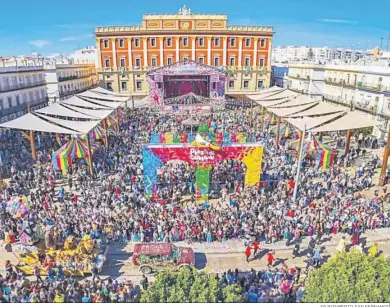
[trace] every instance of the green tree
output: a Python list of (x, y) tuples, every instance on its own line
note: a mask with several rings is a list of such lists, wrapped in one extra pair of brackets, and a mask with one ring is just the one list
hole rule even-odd
[(345, 302), (362, 303), (370, 302), (373, 303), (390, 303), (390, 262), (389, 258), (367, 256), (363, 254), (353, 252), (351, 253), (344, 253), (338, 254), (328, 260), (320, 269), (312, 271), (306, 286), (306, 292), (303, 298), (303, 302), (320, 303), (341, 303)]
[(243, 302), (242, 290), (239, 285), (230, 285), (223, 288), (214, 275), (209, 275), (203, 272), (198, 272), (195, 268), (183, 269), (176, 271), (169, 270), (161, 271), (157, 274), (156, 279), (149, 287), (147, 291), (142, 291), (140, 301), (146, 303), (177, 303), (181, 302), (186, 303), (206, 303), (229, 302)]

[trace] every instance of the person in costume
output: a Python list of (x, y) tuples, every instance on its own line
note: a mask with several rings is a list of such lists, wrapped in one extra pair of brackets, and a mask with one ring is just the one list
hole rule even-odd
[(198, 147), (209, 147), (214, 150), (216, 150), (216, 151), (220, 149), (220, 147), (210, 142), (209, 137), (208, 139), (209, 127), (205, 124), (201, 124), (198, 129), (198, 131), (194, 141), (190, 144), (197, 146)]

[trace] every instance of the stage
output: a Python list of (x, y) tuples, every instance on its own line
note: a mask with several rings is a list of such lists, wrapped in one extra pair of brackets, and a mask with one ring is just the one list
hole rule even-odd
[(149, 91), (149, 99), (164, 112), (191, 111), (200, 112), (210, 112), (217, 109), (224, 109), (225, 105), (225, 87), (226, 73), (221, 71), (217, 68), (192, 61), (176, 62), (170, 65), (152, 70), (148, 73)]

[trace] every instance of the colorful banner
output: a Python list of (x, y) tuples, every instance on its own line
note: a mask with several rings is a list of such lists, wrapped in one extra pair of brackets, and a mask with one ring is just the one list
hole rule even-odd
[(143, 159), (145, 192), (148, 197), (155, 196), (157, 191), (157, 170), (165, 163), (172, 160), (178, 160), (186, 162), (194, 169), (197, 167), (204, 169), (196, 172), (199, 177), (196, 181), (200, 197), (205, 200), (205, 196), (201, 194), (208, 192), (208, 187), (201, 189), (205, 184), (208, 184), (204, 177), (207, 169), (213, 167), (215, 164), (229, 159), (242, 161), (246, 165), (245, 186), (250, 187), (259, 184), (261, 168), (263, 148), (258, 144), (251, 143), (249, 144), (235, 144), (223, 146), (218, 150), (214, 150), (209, 147), (199, 147), (188, 144), (172, 145), (143, 145)]
[(208, 200), (209, 188), (210, 174), (210, 170), (213, 168), (210, 166), (205, 166), (197, 165), (195, 174), (196, 178), (196, 196), (197, 200), (202, 201), (206, 201)]
[(54, 169), (61, 170), (64, 175), (66, 174), (68, 167), (72, 165), (72, 159), (77, 158), (84, 159), (88, 164), (88, 149), (86, 144), (81, 139), (77, 138), (71, 140), (57, 151), (52, 154), (52, 161)]
[[(296, 140), (299, 139), (300, 134), (298, 130), (287, 122), (286, 121), (282, 121), (280, 125), (279, 133), (279, 137), (282, 138), (287, 138), (289, 137)], [(271, 128), (271, 130), (275, 135), (277, 132), (277, 126), (275, 126)]]
[[(195, 140), (195, 135), (190, 133), (188, 135), (186, 132), (178, 133), (164, 132), (166, 133), (152, 133), (150, 136), (150, 144), (183, 144), (190, 143)], [(251, 143), (257, 140), (244, 133), (227, 133), (218, 132), (214, 133), (209, 133), (208, 138), (213, 142), (219, 144), (246, 143)]]

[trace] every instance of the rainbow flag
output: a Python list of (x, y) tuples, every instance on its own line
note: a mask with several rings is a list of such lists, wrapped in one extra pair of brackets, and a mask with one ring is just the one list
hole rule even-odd
[(328, 145), (321, 143), (317, 138), (313, 137), (313, 141), (315, 142), (318, 149), (318, 152), (317, 157), (319, 161), (322, 168), (322, 169), (326, 169), (333, 165), (335, 155), (335, 151), (331, 149)]
[[(66, 174), (68, 167), (72, 165), (72, 159), (77, 158), (84, 159), (88, 164), (88, 159), (89, 157), (87, 145), (80, 138), (76, 138), (71, 140), (62, 147), (57, 151), (52, 154), (52, 161), (54, 169), (61, 170), (64, 175)], [(92, 145), (91, 147), (92, 151), (93, 151)]]

